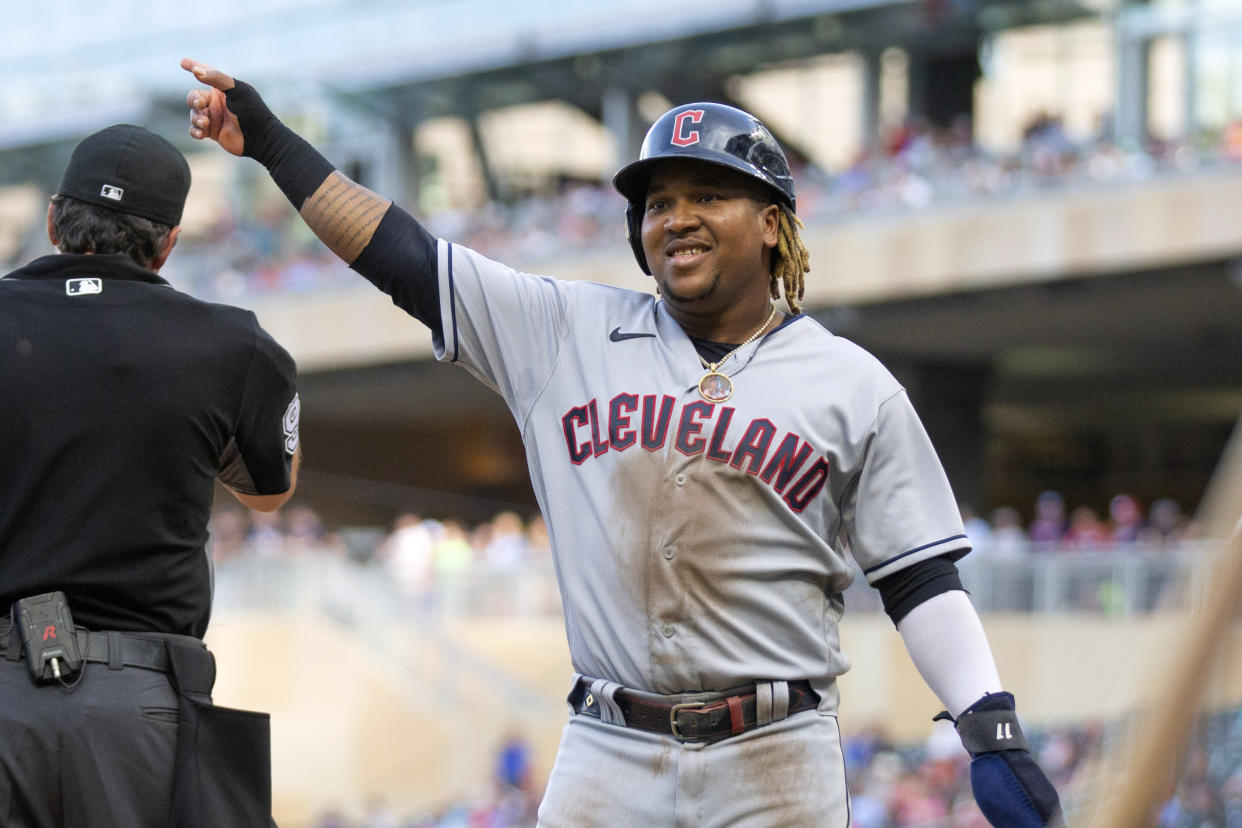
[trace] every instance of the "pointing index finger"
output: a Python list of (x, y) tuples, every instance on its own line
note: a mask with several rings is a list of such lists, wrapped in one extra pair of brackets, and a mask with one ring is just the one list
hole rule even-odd
[(220, 91), (227, 91), (235, 86), (234, 78), (212, 67), (188, 58), (183, 58), (180, 62), (181, 67), (192, 74), (200, 81)]

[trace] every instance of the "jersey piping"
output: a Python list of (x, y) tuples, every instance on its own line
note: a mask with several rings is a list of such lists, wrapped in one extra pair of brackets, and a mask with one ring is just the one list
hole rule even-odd
[(454, 285), (454, 274), (453, 255), (454, 247), (453, 243), (447, 243), (447, 269), (450, 297), (451, 319), (453, 349), (450, 362), (455, 364), (458, 360), (458, 354), (459, 342), (457, 324), (457, 294)]
[(935, 547), (941, 546), (954, 541), (962, 540), (966, 540), (967, 536), (963, 534), (958, 534), (920, 546), (894, 556), (879, 564), (873, 566), (864, 570), (864, 575), (869, 575), (894, 563), (913, 554)]

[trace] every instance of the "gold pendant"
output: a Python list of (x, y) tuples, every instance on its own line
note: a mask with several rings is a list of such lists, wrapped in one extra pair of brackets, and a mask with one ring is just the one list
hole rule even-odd
[(700, 380), (698, 384), (699, 393), (704, 400), (711, 403), (719, 403), (727, 401), (733, 393), (733, 385), (730, 377), (715, 371), (708, 371)]

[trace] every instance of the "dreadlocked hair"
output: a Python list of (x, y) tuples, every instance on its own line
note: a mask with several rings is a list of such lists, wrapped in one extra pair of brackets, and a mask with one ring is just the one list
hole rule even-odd
[(803, 223), (786, 205), (779, 205), (780, 213), (777, 248), (773, 255), (770, 280), (770, 294), (773, 299), (780, 299), (783, 286), (785, 300), (791, 311), (796, 314), (802, 312), (799, 300), (803, 297), (805, 285), (805, 273), (810, 271), (809, 253), (799, 234), (799, 229), (804, 227)]

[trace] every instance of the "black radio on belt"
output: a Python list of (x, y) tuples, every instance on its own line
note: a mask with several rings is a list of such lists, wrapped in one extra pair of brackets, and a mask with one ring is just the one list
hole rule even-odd
[(61, 590), (20, 599), (14, 605), (15, 621), (21, 636), (28, 668), (36, 683), (63, 679), (78, 671), (83, 662), (78, 646), (74, 625), (65, 594)]

